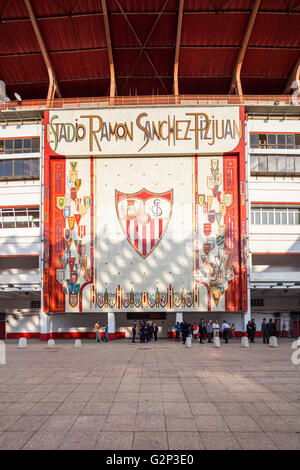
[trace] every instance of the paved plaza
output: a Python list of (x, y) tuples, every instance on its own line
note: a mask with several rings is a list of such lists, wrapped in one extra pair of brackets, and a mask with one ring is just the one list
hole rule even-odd
[(127, 340), (98, 344), (92, 340), (83, 340), (81, 349), (74, 349), (74, 340), (57, 340), (55, 350), (47, 349), (47, 343), (29, 339), (27, 349), (17, 349), (17, 340), (7, 340), (7, 364), (0, 367), (0, 449), (145, 449), (149, 450), (178, 449), (188, 450), (219, 449), (300, 449), (300, 367), (291, 363), (292, 341), (281, 340), (277, 349), (264, 345), (260, 339), (248, 349), (242, 348), (238, 339), (228, 345), (222, 344), (219, 350), (211, 344), (194, 344), (191, 349), (169, 340), (146, 344), (133, 344)]

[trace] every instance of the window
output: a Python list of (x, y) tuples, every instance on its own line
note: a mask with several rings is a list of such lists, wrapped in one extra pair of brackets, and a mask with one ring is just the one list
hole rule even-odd
[(31, 303), (31, 308), (34, 309), (40, 309), (41, 307), (41, 300), (32, 300)]
[(300, 207), (292, 207), (294, 206), (286, 207), (277, 207), (266, 206), (262, 207), (252, 207), (251, 212), (251, 223), (255, 225), (300, 225)]
[(287, 149), (291, 149), (300, 148), (300, 134), (262, 134), (250, 133), (250, 147), (253, 148)]
[(13, 228), (32, 228), (39, 227), (40, 223), (39, 216), (39, 207), (36, 206), (28, 208), (0, 208), (0, 229)]
[(251, 155), (250, 160), (250, 170), (252, 176), (273, 176), (280, 175), (289, 176), (300, 175), (300, 156), (288, 155)]
[(250, 136), (250, 147), (253, 148), (257, 148), (258, 146), (258, 134), (251, 133)]
[(266, 148), (267, 146), (267, 135), (265, 134), (259, 134), (259, 148)]
[(0, 180), (11, 179), (11, 180), (16, 179), (39, 179), (40, 164), (40, 160), (38, 159), (28, 159), (0, 160)]
[(264, 305), (264, 299), (251, 299), (251, 306), (254, 307), (263, 307)]
[(35, 153), (40, 151), (40, 137), (29, 137), (31, 138), (26, 138), (4, 139), (0, 139), (0, 154), (28, 153)]
[(11, 177), (13, 173), (12, 172), (12, 160), (4, 160), (0, 161), (0, 178), (3, 177), (7, 177), (5, 176)]

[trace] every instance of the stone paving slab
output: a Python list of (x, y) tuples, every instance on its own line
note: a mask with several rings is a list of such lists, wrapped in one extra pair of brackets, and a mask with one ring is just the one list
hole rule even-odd
[(192, 348), (185, 348), (182, 344), (164, 340), (144, 345), (134, 344), (124, 339), (99, 345), (91, 340), (82, 340), (82, 348), (75, 349), (73, 340), (58, 340), (54, 352), (37, 340), (28, 340), (28, 349), (18, 350), (16, 340), (7, 340), (7, 365), (0, 365), (0, 449), (86, 449), (125, 450), (136, 449), (171, 450), (236, 449), (253, 450), (300, 449), (300, 367), (291, 363), (291, 340), (279, 340), (279, 348), (270, 348), (258, 339), (249, 349), (241, 348), (240, 341), (236, 340), (218, 349), (210, 344), (193, 344)]

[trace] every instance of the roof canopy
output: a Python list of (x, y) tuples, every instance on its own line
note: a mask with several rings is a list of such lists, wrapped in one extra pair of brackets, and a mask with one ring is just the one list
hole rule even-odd
[[(164, 94), (171, 95), (174, 91), (174, 65), (177, 50), (178, 62), (178, 86), (180, 94), (228, 94), (254, 6), (256, 0), (62, 0), (30, 0), (31, 6), (62, 97), (108, 96), (110, 92), (111, 74), (114, 70), (116, 92), (119, 96)], [(296, 0), (261, 0), (246, 48), (241, 70), (241, 81), (244, 94), (279, 94), (283, 92), (299, 58), (300, 42), (300, 2)], [(22, 0), (0, 0), (0, 78), (6, 83), (8, 95), (12, 98), (15, 91), (25, 99), (46, 98), (49, 84), (49, 70), (26, 6), (26, 2)], [(182, 22), (179, 21), (182, 6)]]

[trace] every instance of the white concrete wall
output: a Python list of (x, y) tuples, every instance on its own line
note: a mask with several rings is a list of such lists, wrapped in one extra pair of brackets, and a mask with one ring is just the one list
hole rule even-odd
[[(300, 155), (300, 149), (250, 149), (250, 133), (253, 132), (270, 133), (268, 132), (285, 133), (300, 133), (300, 120), (293, 120), (249, 120), (247, 124), (247, 129), (248, 133), (247, 137), (248, 169), (248, 183), (250, 206), (252, 203), (254, 208), (259, 206), (254, 203), (298, 203), (300, 207), (300, 177), (284, 177), (280, 176), (260, 177), (251, 177), (250, 172), (250, 158), (252, 154), (272, 154), (276, 155), (283, 154)], [(300, 253), (300, 225), (251, 225), (251, 218), (249, 213), (249, 243), (250, 253)], [(291, 266), (287, 277), (287, 267), (280, 268), (276, 268), (270, 276), (270, 272), (265, 273), (255, 267), (251, 269), (250, 274), (251, 281), (263, 281), (267, 280), (277, 281), (300, 280), (299, 272)]]
[[(107, 320), (107, 313), (89, 313), (75, 314), (63, 314), (51, 315), (51, 328), (52, 332), (93, 332), (96, 320), (100, 320), (100, 326), (103, 328)], [(217, 319), (220, 323), (225, 319), (231, 323), (235, 323), (237, 331), (241, 331), (241, 315), (232, 313), (232, 314), (227, 315), (216, 313), (218, 314), (201, 314), (203, 313), (184, 313), (183, 318), (188, 322), (195, 322), (198, 324), (203, 317), (207, 321), (210, 319), (215, 320)], [(166, 337), (168, 332), (172, 331), (175, 324), (176, 314), (175, 312), (173, 313), (167, 313), (166, 320), (149, 320), (150, 324), (153, 321), (157, 323), (159, 327), (158, 337)], [(125, 337), (131, 337), (132, 332), (131, 327), (133, 323), (133, 320), (127, 320), (127, 313), (116, 313), (116, 332), (125, 332)], [(137, 324), (140, 322), (137, 319)]]
[(7, 321), (6, 326), (6, 334), (17, 333), (40, 333), (40, 318), (39, 314), (31, 315), (23, 315), (16, 312), (20, 318), (15, 319), (12, 314), (6, 316)]
[[(0, 229), (0, 256), (8, 256), (41, 255), (41, 221), (40, 227), (32, 228), (28, 228)], [(37, 180), (0, 181), (0, 206), (11, 206), (15, 207), (22, 206), (39, 206), (41, 209), (41, 179)], [(39, 122), (34, 124), (14, 125), (9, 125), (0, 127), (0, 138), (7, 138), (40, 137), (41, 146), (40, 153), (6, 154), (0, 155), (1, 160), (9, 159), (28, 158), (39, 158), (41, 163), (41, 156), (43, 152), (42, 125)], [(0, 279), (0, 283), (18, 283), (35, 284), (40, 282), (40, 276), (38, 271), (32, 272), (24, 267), (24, 269), (12, 270), (8, 272), (3, 272), (3, 266), (1, 266)], [(40, 208), (40, 222), (42, 217)], [(9, 270), (9, 263), (6, 268)]]

